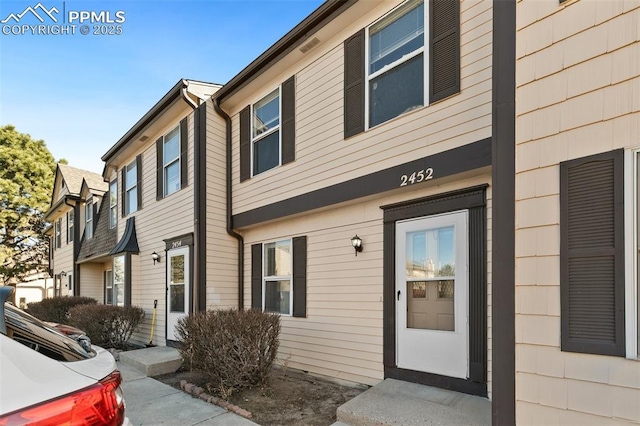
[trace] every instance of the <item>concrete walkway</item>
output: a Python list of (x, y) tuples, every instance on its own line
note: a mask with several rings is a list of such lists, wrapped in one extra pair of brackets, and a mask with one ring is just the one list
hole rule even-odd
[(421, 426), (447, 425), (466, 426), (491, 426), (491, 403), (488, 399), (392, 379), (385, 379), (384, 381), (362, 393), (339, 407), (337, 411), (337, 422), (332, 426), (354, 426), (389, 425), (406, 426), (410, 425)]
[(188, 426), (195, 425), (242, 426), (255, 425), (257, 424), (222, 408), (193, 397), (179, 390), (146, 376), (145, 374), (119, 361), (118, 366), (123, 378), (123, 388), (126, 406), (126, 414), (133, 425), (165, 425)]

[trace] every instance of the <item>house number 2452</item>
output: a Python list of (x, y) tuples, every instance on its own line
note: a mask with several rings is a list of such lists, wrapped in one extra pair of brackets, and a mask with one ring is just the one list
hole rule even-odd
[(405, 186), (429, 180), (433, 178), (433, 168), (428, 168), (426, 169), (417, 171), (408, 176), (406, 174), (401, 176), (401, 182), (400, 187)]

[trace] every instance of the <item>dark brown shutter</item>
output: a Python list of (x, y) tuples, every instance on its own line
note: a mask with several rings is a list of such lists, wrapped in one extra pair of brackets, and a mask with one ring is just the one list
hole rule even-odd
[(69, 214), (67, 211), (66, 216), (66, 221), (67, 225), (65, 235), (66, 233), (66, 242), (68, 245), (69, 241)]
[(188, 136), (187, 119), (186, 117), (180, 121), (180, 172), (181, 188), (187, 187), (188, 183)]
[(121, 195), (122, 199), (121, 212), (121, 216), (124, 217), (126, 216), (126, 164), (121, 171)]
[(561, 343), (563, 351), (625, 356), (624, 297), (624, 192), (623, 149), (560, 163), (561, 248), (560, 252), (561, 294)]
[(306, 287), (307, 253), (307, 236), (303, 236), (293, 238), (293, 317), (306, 317)]
[(251, 293), (252, 297), (251, 304), (251, 308), (262, 310), (262, 244), (254, 244), (251, 248)]
[(364, 131), (364, 121), (365, 107), (364, 103), (365, 95), (365, 31), (363, 29), (344, 42), (344, 139), (348, 138)]
[(430, 0), (430, 56), (429, 61), (430, 75), (430, 103), (446, 98), (460, 91), (460, 0)]
[(136, 190), (137, 194), (137, 208), (138, 210), (142, 209), (142, 156), (141, 154), (136, 157), (137, 186)]
[(163, 167), (163, 137), (161, 137), (156, 140), (156, 176), (156, 199), (158, 200), (162, 199), (164, 194)]
[(295, 77), (294, 75), (282, 84), (282, 118), (281, 134), (282, 148), (282, 164), (286, 164), (295, 161)]
[(250, 106), (248, 106), (242, 110), (239, 115), (240, 127), (239, 131), (240, 137), (240, 182), (250, 179), (251, 175), (251, 154), (250, 143), (251, 139), (250, 136), (251, 132), (250, 115)]

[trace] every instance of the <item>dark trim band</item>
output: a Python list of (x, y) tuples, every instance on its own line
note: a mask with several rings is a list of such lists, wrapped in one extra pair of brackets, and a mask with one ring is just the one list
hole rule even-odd
[(268, 221), (376, 194), (400, 188), (400, 176), (409, 175), (417, 170), (433, 168), (433, 180), (480, 168), (491, 165), (491, 139), (485, 139), (476, 142), (396, 166), (367, 175), (310, 192), (268, 205), (234, 215), (232, 220), (235, 229)]
[(515, 384), (515, 186), (515, 97), (516, 83), (515, 79), (516, 57), (516, 0), (493, 0), (492, 108), (492, 181), (493, 185), (492, 210), (492, 292), (492, 392), (492, 424), (497, 425), (512, 425), (516, 423)]

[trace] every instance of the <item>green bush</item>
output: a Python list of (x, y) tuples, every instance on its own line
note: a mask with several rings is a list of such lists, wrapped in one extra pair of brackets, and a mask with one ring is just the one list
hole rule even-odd
[(69, 317), (70, 324), (84, 331), (91, 340), (92, 343), (106, 348), (115, 348), (124, 349), (131, 336), (138, 328), (144, 319), (145, 313), (142, 308), (134, 306), (123, 307), (107, 305), (82, 305), (74, 307), (70, 310)]
[(71, 308), (80, 305), (94, 305), (98, 302), (93, 298), (77, 296), (71, 297), (57, 297), (44, 299), (39, 302), (29, 303), (27, 306), (26, 312), (43, 321), (47, 321), (64, 324), (69, 324), (69, 312)]
[(176, 328), (181, 345), (181, 354), (186, 366), (199, 371), (205, 375), (209, 383), (209, 391), (227, 398), (235, 391), (255, 385), (263, 384), (267, 379), (279, 347), (280, 317), (274, 314), (270, 314), (255, 310), (244, 311), (232, 310), (216, 310), (181, 318)]

